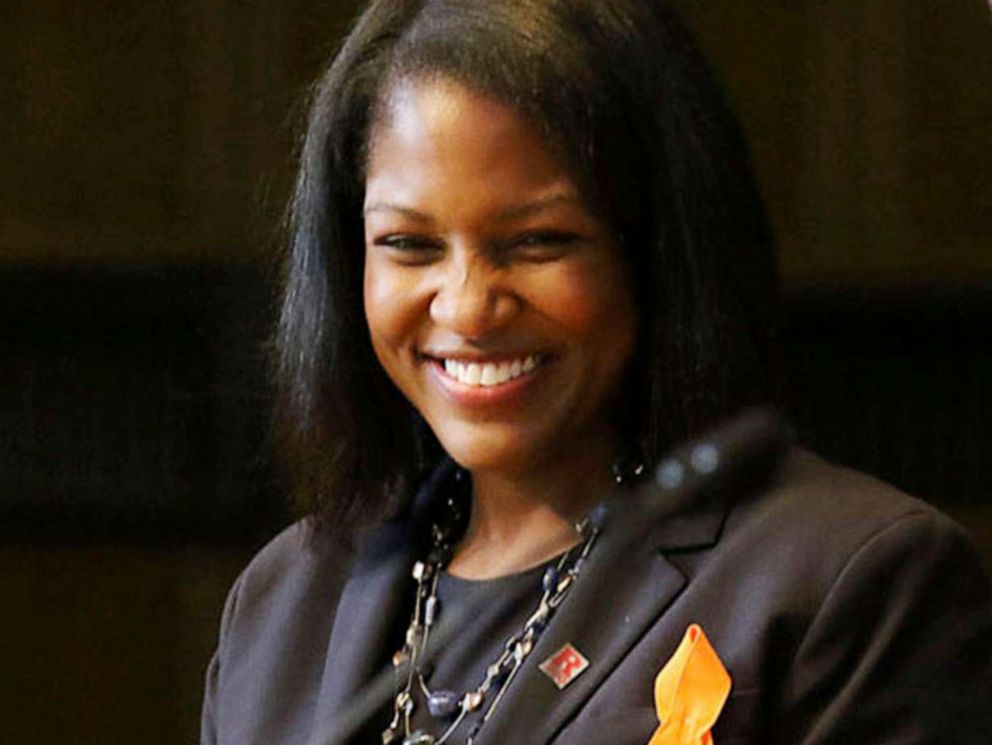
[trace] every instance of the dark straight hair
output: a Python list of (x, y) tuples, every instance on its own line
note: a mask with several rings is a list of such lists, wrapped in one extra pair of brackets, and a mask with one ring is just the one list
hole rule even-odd
[(767, 400), (772, 390), (773, 325), (777, 282), (772, 238), (739, 124), (687, 30), (669, 6), (653, 0), (375, 0), (365, 10), (314, 88), (289, 217), (281, 312), (275, 338), (274, 372), (278, 391), (276, 431), (302, 506), (322, 529), (347, 534), (393, 510), (443, 454), (432, 434), (383, 372), (373, 354), (362, 307), (364, 162), (371, 129), (389, 91), (400, 80), (444, 77), (512, 106), (544, 133), (614, 231), (631, 267), (639, 316), (638, 346), (616, 417), (632, 455), (651, 467), (673, 443), (750, 403)]

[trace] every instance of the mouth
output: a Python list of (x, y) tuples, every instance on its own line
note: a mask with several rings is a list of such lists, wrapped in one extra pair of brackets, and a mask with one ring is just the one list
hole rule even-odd
[(546, 356), (533, 354), (516, 358), (488, 361), (447, 358), (431, 358), (445, 376), (465, 386), (476, 388), (491, 388), (503, 385), (532, 373), (546, 361)]

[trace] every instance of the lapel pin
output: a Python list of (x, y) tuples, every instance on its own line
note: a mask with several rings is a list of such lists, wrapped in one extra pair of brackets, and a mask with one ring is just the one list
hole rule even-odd
[(590, 663), (571, 643), (567, 643), (539, 665), (539, 669), (553, 681), (559, 689), (563, 689), (589, 667)]

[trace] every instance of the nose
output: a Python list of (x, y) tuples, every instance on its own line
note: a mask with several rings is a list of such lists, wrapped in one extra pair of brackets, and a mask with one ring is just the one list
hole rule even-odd
[(517, 315), (522, 301), (513, 291), (512, 284), (504, 272), (476, 252), (468, 250), (454, 250), (444, 262), (429, 309), (431, 319), (438, 325), (454, 332), (466, 339), (480, 339), (502, 328)]

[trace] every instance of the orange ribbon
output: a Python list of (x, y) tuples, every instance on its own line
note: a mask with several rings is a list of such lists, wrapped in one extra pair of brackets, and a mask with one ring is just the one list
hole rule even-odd
[(731, 678), (699, 625), (693, 623), (687, 630), (677, 650), (656, 676), (654, 690), (656, 711), (660, 724), (647, 745), (713, 745), (711, 730), (717, 720), (731, 689)]

